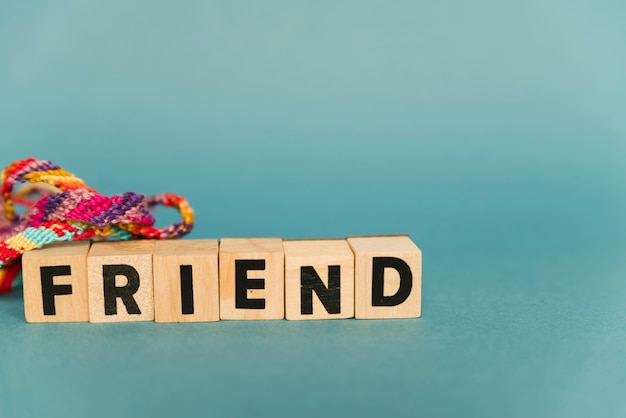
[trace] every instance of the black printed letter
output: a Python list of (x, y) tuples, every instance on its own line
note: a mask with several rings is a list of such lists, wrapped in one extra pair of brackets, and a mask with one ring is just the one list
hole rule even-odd
[(44, 315), (56, 315), (56, 310), (54, 297), (57, 295), (67, 295), (72, 294), (72, 287), (70, 284), (58, 285), (54, 285), (53, 280), (54, 276), (66, 276), (71, 275), (71, 269), (69, 265), (64, 265), (62, 266), (40, 267), (40, 273), (41, 279)]
[(194, 300), (193, 289), (192, 266), (190, 265), (181, 265), (180, 268), (181, 299), (182, 310), (182, 314), (194, 314)]
[(247, 292), (248, 289), (264, 289), (264, 279), (248, 279), (247, 274), (248, 270), (265, 270), (265, 260), (235, 260), (235, 278), (236, 308), (241, 309), (265, 309), (265, 299), (248, 299)]
[[(104, 302), (105, 310), (105, 315), (117, 315), (117, 304), (116, 299), (120, 297), (126, 308), (128, 314), (142, 314), (133, 296), (138, 291), (140, 284), (140, 280), (139, 275), (136, 269), (129, 265), (103, 265)], [(125, 276), (129, 282), (124, 287), (117, 287), (115, 282), (118, 275)]]
[[(395, 306), (404, 302), (410, 294), (412, 289), (412, 273), (407, 263), (400, 259), (395, 257), (373, 257), (373, 264), (372, 289), (372, 306)], [(396, 294), (389, 296), (383, 296), (384, 280), (384, 274), (385, 268), (392, 268), (399, 272), (400, 278), (400, 285)]]
[(322, 303), (324, 307), (329, 314), (336, 314), (340, 313), (340, 265), (328, 266), (328, 289), (324, 284), (312, 266), (301, 266), (301, 315), (308, 315), (313, 314), (313, 290)]

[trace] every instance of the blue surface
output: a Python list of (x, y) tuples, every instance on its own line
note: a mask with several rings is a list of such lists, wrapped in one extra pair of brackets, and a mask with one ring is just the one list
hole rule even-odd
[[(65, 416), (270, 416), (581, 417), (626, 415), (626, 216), (626, 78), (626, 6), (622, 1), (503, 1), (447, 2), (207, 2), (0, 2), (0, 117), (1, 165), (30, 156), (53, 160), (105, 193), (174, 191), (189, 197), (198, 218), (192, 238), (235, 236), (336, 237), (347, 235), (408, 232), (424, 252), (423, 318), (414, 320), (287, 322), (221, 322), (213, 324), (25, 324), (21, 291), (0, 298), (0, 417)], [(176, 219), (175, 214), (160, 210), (161, 225)]]

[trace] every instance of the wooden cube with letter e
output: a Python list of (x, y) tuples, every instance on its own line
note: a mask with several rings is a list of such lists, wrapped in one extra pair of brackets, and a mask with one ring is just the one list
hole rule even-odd
[(220, 319), (241, 320), (284, 319), (284, 259), (282, 239), (278, 238), (224, 238), (220, 240), (219, 261)]

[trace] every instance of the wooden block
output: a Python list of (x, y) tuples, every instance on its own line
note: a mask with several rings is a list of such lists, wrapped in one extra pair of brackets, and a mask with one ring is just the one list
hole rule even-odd
[(22, 268), (25, 317), (27, 322), (85, 322), (89, 320), (89, 315), (87, 281), (87, 257), (91, 243), (87, 241), (53, 243), (41, 249), (26, 252), (22, 258)]
[(283, 242), (285, 257), (285, 283), (286, 319), (291, 320), (350, 318), (354, 316), (354, 256), (346, 240), (339, 239), (329, 240), (287, 240)]
[(218, 250), (218, 240), (204, 240), (165, 240), (156, 242), (153, 257), (155, 322), (184, 322), (219, 321)]
[(220, 242), (219, 259), (220, 319), (243, 320), (284, 319), (284, 256), (281, 238), (223, 238)]
[(408, 236), (378, 236), (374, 237), (352, 237), (347, 239), (355, 255), (355, 318), (360, 319), (387, 318), (412, 318), (421, 316), (421, 265), (422, 257), (420, 249), (412, 242)]
[(152, 257), (155, 240), (134, 240), (132, 241), (106, 242), (96, 242), (92, 244), (88, 257), (88, 281), (90, 322), (110, 322), (147, 321), (154, 320), (154, 306), (152, 264)]

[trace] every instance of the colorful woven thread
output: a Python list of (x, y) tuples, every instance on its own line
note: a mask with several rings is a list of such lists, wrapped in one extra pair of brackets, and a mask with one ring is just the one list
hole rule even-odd
[[(2, 171), (0, 191), (3, 203), (0, 212), (0, 293), (6, 293), (20, 284), (21, 256), (24, 252), (58, 241), (74, 241), (86, 239), (117, 240), (139, 239), (143, 238), (162, 239), (181, 237), (191, 231), (194, 223), (193, 211), (185, 199), (173, 194), (162, 194), (150, 197), (131, 192), (110, 197), (104, 196), (89, 187), (80, 179), (49, 161), (30, 158), (14, 162)], [(155, 218), (148, 212), (157, 205), (176, 208), (182, 216), (182, 221), (164, 228), (154, 228)], [(25, 214), (18, 216), (14, 204), (26, 206)], [(15, 192), (14, 187), (21, 183), (32, 183)]]

